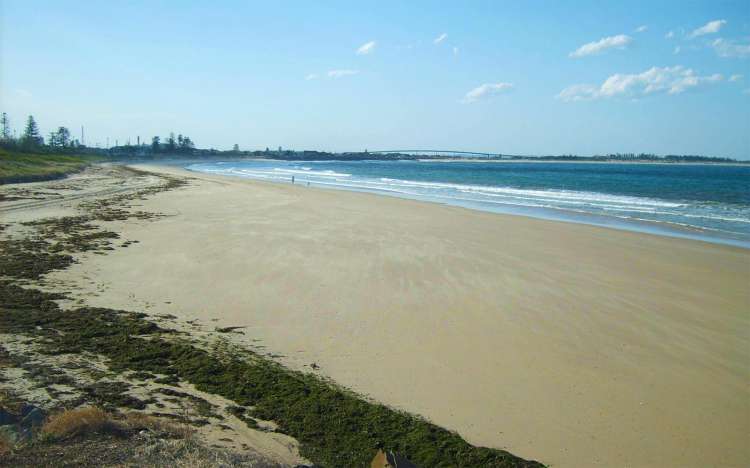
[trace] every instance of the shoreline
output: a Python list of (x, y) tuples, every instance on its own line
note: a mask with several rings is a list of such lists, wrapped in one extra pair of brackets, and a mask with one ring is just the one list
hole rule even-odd
[[(596, 227), (679, 239), (683, 239), (741, 248), (750, 250), (750, 241), (730, 236), (713, 234), (710, 229), (691, 226), (685, 226), (675, 222), (630, 218), (625, 219), (615, 216), (608, 217), (593, 213), (574, 212), (564, 209), (527, 207), (523, 208), (510, 207), (493, 209), (484, 206), (479, 202), (453, 202), (436, 198), (403, 195), (382, 190), (363, 188), (352, 186), (342, 187), (335, 184), (328, 185), (312, 181), (311, 186), (319, 189), (363, 193), (379, 196), (383, 196), (454, 207), (506, 216), (518, 216), (546, 221), (579, 224)], [(280, 180), (274, 181), (257, 178), (218, 174), (191, 169), (180, 164), (168, 165), (144, 163), (143, 168), (148, 166), (180, 169), (192, 174), (227, 177), (238, 179), (251, 180), (263, 183), (288, 184)], [(249, 159), (255, 161), (274, 161), (269, 159)], [(298, 185), (302, 185), (304, 181), (300, 181)]]
[[(748, 431), (746, 378), (750, 346), (740, 331), (747, 328), (746, 307), (750, 300), (743, 281), (750, 272), (750, 254), (747, 249), (583, 225), (512, 216), (357, 192), (335, 191), (190, 172), (180, 168), (145, 165), (139, 169), (190, 177), (190, 186), (176, 194), (164, 193), (143, 202), (144, 207), (173, 215), (148, 225), (123, 223), (123, 236), (141, 239), (141, 244), (70, 268), (53, 277), (77, 286), (92, 305), (145, 308), (151, 314), (174, 314), (207, 327), (246, 327), (231, 340), (246, 347), (259, 344), (292, 369), (318, 372), (351, 389), (396, 408), (415, 412), (458, 432), (473, 444), (499, 447), (558, 466), (603, 465), (733, 465), (750, 455), (739, 438)], [(104, 292), (87, 283), (86, 277), (98, 277)]]

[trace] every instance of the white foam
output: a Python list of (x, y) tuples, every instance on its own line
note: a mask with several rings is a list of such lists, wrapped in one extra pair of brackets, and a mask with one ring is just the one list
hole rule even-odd
[(333, 177), (350, 177), (351, 174), (342, 173), (338, 173), (334, 171), (329, 170), (321, 171), (314, 171), (307, 169), (297, 170), (293, 169), (279, 168), (274, 168), (274, 171), (282, 173), (297, 174), (303, 174), (307, 176)]
[[(515, 212), (519, 209), (546, 210), (573, 215), (593, 215), (613, 219), (629, 220), (637, 222), (662, 223), (686, 228), (734, 233), (732, 223), (750, 223), (750, 210), (724, 205), (715, 206), (693, 203), (683, 203), (644, 197), (618, 195), (595, 192), (554, 189), (524, 189), (511, 187), (409, 180), (383, 177), (377, 178), (362, 177), (333, 170), (317, 170), (310, 161), (311, 166), (272, 164), (246, 165), (241, 163), (201, 164), (191, 165), (191, 169), (207, 172), (276, 181), (288, 181), (295, 175), (300, 182), (351, 190), (382, 192), (409, 198), (416, 198), (493, 210), (502, 210), (502, 205)], [(735, 225), (740, 232), (745, 230)]]
[(423, 182), (385, 178), (381, 178), (382, 181), (410, 186), (418, 186), (428, 188), (448, 189), (489, 194), (497, 194), (522, 195), (538, 197), (545, 197), (562, 200), (580, 200), (594, 202), (612, 202), (624, 204), (630, 204), (665, 207), (676, 207), (683, 206), (683, 204), (656, 200), (646, 198), (612, 195), (595, 192), (587, 192), (560, 190), (551, 189), (547, 190), (518, 189), (507, 187), (498, 187), (479, 185), (472, 185), (432, 182)]

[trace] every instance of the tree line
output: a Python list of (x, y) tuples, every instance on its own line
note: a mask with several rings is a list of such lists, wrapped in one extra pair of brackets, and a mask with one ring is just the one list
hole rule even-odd
[(159, 153), (174, 154), (176, 153), (181, 154), (189, 154), (193, 152), (195, 148), (193, 141), (187, 136), (180, 134), (176, 138), (172, 131), (163, 143), (159, 136), (152, 137), (151, 148), (151, 152), (155, 154)]
[(152, 137), (151, 144), (133, 145), (129, 143), (123, 145), (117, 145), (103, 149), (93, 149), (86, 146), (79, 140), (74, 138), (67, 127), (61, 126), (54, 131), (50, 132), (46, 139), (42, 136), (37, 123), (33, 116), (29, 115), (20, 137), (16, 136), (11, 127), (10, 119), (4, 111), (0, 116), (0, 147), (11, 150), (23, 152), (38, 152), (67, 153), (84, 151), (105, 154), (192, 154), (195, 150), (195, 145), (191, 138), (186, 135), (178, 134), (177, 136), (172, 132), (163, 140), (158, 136)]
[[(86, 147), (81, 141), (73, 138), (69, 129), (62, 126), (51, 132), (45, 141), (33, 116), (28, 116), (22, 134), (18, 137), (12, 132), (8, 116), (4, 111), (0, 116), (0, 147), (21, 152), (46, 152), (63, 153), (82, 152), (113, 156), (184, 155), (219, 156), (223, 155), (260, 157), (273, 159), (296, 160), (380, 160), (419, 159), (425, 156), (399, 153), (375, 154), (366, 152), (352, 152), (338, 153), (314, 151), (281, 151), (273, 151), (268, 148), (263, 151), (241, 151), (236, 143), (231, 151), (220, 151), (213, 149), (197, 149), (190, 137), (172, 132), (164, 139), (158, 136), (153, 136), (150, 143), (117, 145), (103, 149)], [(500, 159), (521, 160), (530, 159), (546, 161), (605, 161), (684, 162), (749, 163), (728, 158), (697, 155), (669, 155), (661, 156), (649, 153), (615, 153), (606, 155), (582, 156), (572, 154), (537, 156), (500, 155), (486, 159)], [(432, 155), (432, 159), (453, 159), (453, 156)]]
[(22, 133), (19, 137), (13, 134), (11, 129), (10, 120), (7, 113), (3, 112), (0, 116), (0, 146), (8, 149), (27, 152), (42, 151), (54, 151), (63, 152), (75, 150), (82, 146), (79, 140), (72, 138), (70, 130), (64, 126), (60, 126), (57, 130), (50, 132), (46, 141), (41, 134), (37, 123), (33, 116), (28, 116), (27, 120)]

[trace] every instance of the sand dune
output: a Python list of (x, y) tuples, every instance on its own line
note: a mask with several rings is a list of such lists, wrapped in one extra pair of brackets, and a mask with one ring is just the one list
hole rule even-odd
[[(149, 304), (149, 312), (173, 314), (214, 326), (244, 326), (245, 335), (234, 335), (235, 339), (263, 345), (290, 366), (307, 369), (315, 361), (324, 375), (385, 403), (417, 413), (458, 432), (474, 444), (497, 447), (556, 466), (741, 466), (750, 456), (750, 250), (609, 229), (494, 214), (372, 195), (191, 174), (193, 180), (189, 188), (162, 193), (142, 203), (148, 208), (171, 215), (154, 222), (129, 222), (121, 226), (124, 238), (138, 239), (141, 243), (81, 263), (52, 276), (95, 290), (85, 277), (95, 278), (104, 293), (86, 298), (92, 305), (131, 307)], [(188, 174), (180, 169), (147, 166), (142, 169)]]

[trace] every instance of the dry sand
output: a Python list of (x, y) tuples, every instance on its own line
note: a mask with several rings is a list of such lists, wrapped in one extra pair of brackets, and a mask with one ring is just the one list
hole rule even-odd
[[(118, 227), (125, 239), (138, 239), (141, 243), (93, 258), (51, 276), (87, 287), (89, 304), (128, 308), (147, 305), (151, 313), (169, 313), (212, 326), (245, 326), (244, 333), (234, 338), (284, 356), (280, 361), (303, 370), (315, 361), (321, 374), (382, 402), (420, 414), (459, 433), (474, 444), (497, 447), (556, 466), (747, 466), (750, 448), (750, 250), (588, 226), (501, 215), (380, 196), (259, 182), (190, 173), (191, 187), (159, 194), (142, 203), (148, 209), (174, 215), (157, 221), (130, 221)], [(180, 169), (144, 166), (146, 170), (188, 174)]]

